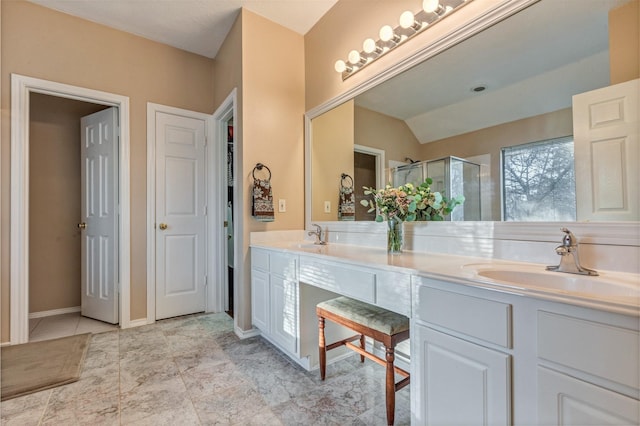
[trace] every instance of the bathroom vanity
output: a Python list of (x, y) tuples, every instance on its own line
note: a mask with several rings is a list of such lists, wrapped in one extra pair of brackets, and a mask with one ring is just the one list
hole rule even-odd
[[(261, 334), (309, 371), (317, 367), (317, 327), (315, 304), (341, 294), (411, 317), (410, 358), (412, 424), (490, 424), (494, 425), (525, 424), (638, 424), (640, 420), (640, 286), (638, 274), (602, 272), (598, 278), (544, 271), (544, 265), (436, 253), (406, 252), (399, 256), (388, 256), (384, 249), (343, 244), (316, 245), (311, 241), (252, 241), (252, 319)], [(337, 327), (331, 332), (337, 335), (342, 332)]]

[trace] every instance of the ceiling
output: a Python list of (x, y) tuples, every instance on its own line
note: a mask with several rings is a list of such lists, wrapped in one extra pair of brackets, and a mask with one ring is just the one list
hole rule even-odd
[(245, 8), (302, 35), (306, 34), (325, 13), (335, 4), (338, 0), (29, 0), (34, 3), (91, 21), (210, 58), (214, 58), (232, 26), (241, 8)]
[[(570, 107), (572, 95), (609, 85), (608, 28), (608, 11), (630, 0), (542, 0), (519, 13), (357, 97), (356, 105), (404, 120), (422, 144), (512, 121)], [(477, 93), (471, 89), (480, 85), (486, 86), (487, 90)]]

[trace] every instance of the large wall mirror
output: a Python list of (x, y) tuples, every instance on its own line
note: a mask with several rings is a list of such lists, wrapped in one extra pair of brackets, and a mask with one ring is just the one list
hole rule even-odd
[[(468, 183), (467, 205), (469, 209), (458, 220), (568, 221), (583, 220), (575, 214), (572, 96), (610, 85), (609, 32), (609, 10), (626, 5), (631, 0), (540, 0), (515, 14), (311, 120), (308, 164), (311, 168), (307, 205), (312, 221), (338, 221), (340, 184), (344, 184), (343, 173), (352, 178), (356, 201), (356, 220), (372, 220), (373, 216), (360, 209), (359, 200), (364, 197), (362, 186), (380, 186), (416, 173), (426, 173), (427, 164), (439, 170), (442, 158), (454, 164), (459, 158), (474, 165), (471, 179), (478, 184)], [(454, 180), (454, 165), (442, 163), (449, 180)], [(522, 191), (538, 192), (540, 200), (528, 200)], [(450, 182), (440, 189), (447, 193)]]

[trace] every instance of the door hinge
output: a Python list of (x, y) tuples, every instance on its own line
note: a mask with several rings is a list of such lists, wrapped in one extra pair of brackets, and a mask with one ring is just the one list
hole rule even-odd
[(207, 287), (208, 285), (208, 277), (206, 274), (204, 277), (204, 286)]
[(208, 214), (208, 206), (204, 206), (204, 216), (207, 216)]

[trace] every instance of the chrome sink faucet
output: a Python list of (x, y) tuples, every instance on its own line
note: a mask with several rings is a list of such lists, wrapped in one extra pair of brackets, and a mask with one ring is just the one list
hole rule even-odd
[(568, 228), (561, 228), (561, 231), (565, 233), (562, 240), (562, 244), (555, 248), (556, 253), (561, 256), (560, 264), (556, 266), (547, 266), (545, 270), (585, 275), (597, 276), (598, 272), (581, 266), (579, 261), (578, 242), (574, 234)]
[(312, 226), (316, 227), (316, 231), (309, 231), (308, 234), (310, 236), (314, 235), (316, 236), (316, 240), (313, 244), (322, 245), (326, 245), (326, 241), (323, 240), (323, 231), (321, 226), (316, 224), (312, 224)]

